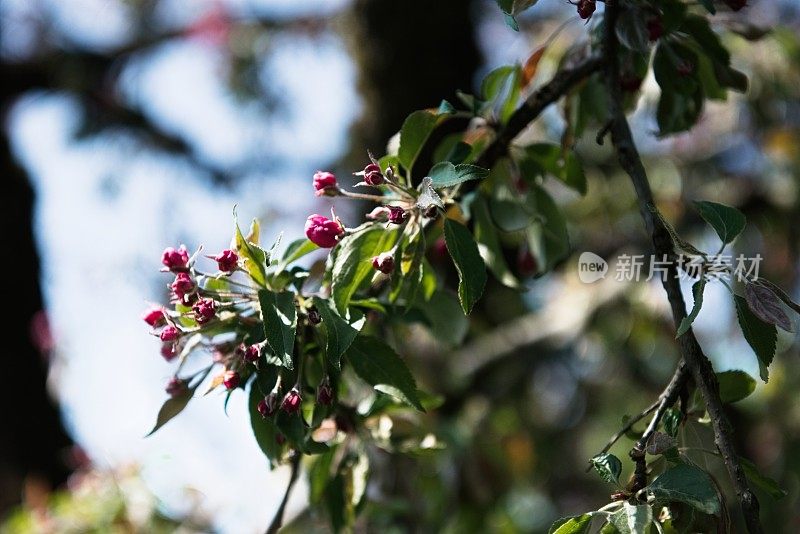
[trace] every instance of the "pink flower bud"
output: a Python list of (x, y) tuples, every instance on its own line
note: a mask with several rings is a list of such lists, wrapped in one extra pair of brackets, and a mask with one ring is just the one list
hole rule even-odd
[(177, 344), (173, 342), (166, 342), (163, 343), (160, 351), (163, 358), (168, 362), (172, 361), (174, 359), (178, 356)]
[(218, 264), (218, 269), (223, 272), (232, 273), (237, 269), (239, 257), (235, 251), (229, 249), (225, 249), (213, 258)]
[(167, 325), (161, 332), (159, 336), (161, 340), (165, 342), (174, 341), (180, 336), (180, 332), (175, 326), (171, 325)]
[(402, 224), (408, 218), (408, 214), (403, 208), (396, 206), (389, 206), (389, 216), (388, 218), (389, 222), (396, 224)]
[(143, 312), (142, 318), (149, 326), (154, 327), (160, 326), (166, 323), (166, 317), (164, 311), (161, 307), (153, 307)]
[(390, 252), (384, 252), (377, 256), (373, 257), (372, 264), (374, 269), (379, 271), (385, 274), (389, 274), (393, 271), (395, 266), (393, 254)]
[(202, 298), (197, 301), (193, 306), (192, 309), (195, 315), (196, 321), (201, 325), (209, 322), (215, 317), (216, 309), (216, 305), (214, 300)]
[(223, 384), (227, 390), (231, 390), (235, 388), (239, 385), (240, 381), (240, 376), (238, 372), (231, 370), (226, 370), (223, 376)]
[(369, 163), (365, 168), (363, 172), (365, 182), (369, 185), (374, 186), (381, 185), (384, 181), (384, 177), (381, 171), (380, 166), (374, 163)]
[(177, 250), (171, 247), (166, 248), (162, 255), (162, 262), (170, 271), (177, 272), (184, 271), (187, 269), (189, 258), (188, 252), (185, 246), (181, 245)]
[(315, 196), (321, 196), (325, 195), (334, 196), (338, 193), (337, 180), (333, 173), (322, 171), (318, 171), (313, 176), (313, 186), (315, 190)]
[(326, 406), (331, 404), (333, 400), (333, 391), (327, 378), (325, 378), (322, 383), (318, 386), (317, 391), (317, 402), (322, 405)]
[(188, 274), (183, 272), (179, 272), (170, 287), (175, 295), (179, 300), (183, 301), (185, 297), (193, 292), (195, 288), (194, 282)]
[(179, 396), (187, 391), (187, 385), (185, 381), (180, 379), (177, 377), (172, 377), (165, 387), (165, 391), (172, 397)]
[(258, 411), (262, 417), (270, 417), (276, 413), (278, 406), (278, 397), (276, 393), (272, 392), (259, 402), (257, 406)]
[(258, 345), (249, 345), (244, 350), (243, 357), (246, 362), (251, 363), (257, 363), (260, 357), (260, 351)]
[(660, 15), (656, 14), (646, 20), (646, 28), (648, 32), (648, 38), (650, 42), (654, 42), (658, 40), (664, 34), (664, 29), (662, 19)]
[(344, 230), (338, 222), (317, 214), (314, 214), (308, 217), (305, 226), (305, 233), (309, 240), (318, 246), (324, 248), (331, 248), (336, 245), (338, 237), (344, 234)]
[(299, 411), (301, 407), (302, 399), (299, 392), (296, 387), (294, 388), (287, 393), (282, 402), (281, 407), (285, 412), (291, 414), (295, 413)]

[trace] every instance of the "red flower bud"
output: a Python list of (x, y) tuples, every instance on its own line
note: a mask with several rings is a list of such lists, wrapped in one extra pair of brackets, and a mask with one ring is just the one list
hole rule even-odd
[(535, 258), (528, 249), (520, 249), (517, 260), (517, 269), (521, 276), (531, 276), (537, 273), (538, 269), (538, 264)]
[(322, 405), (330, 405), (333, 400), (333, 391), (327, 378), (325, 378), (322, 383), (318, 386), (317, 391), (317, 402)]
[(639, 77), (634, 74), (628, 73), (623, 73), (620, 79), (620, 87), (623, 92), (632, 93), (638, 91), (641, 86), (643, 79)]
[(185, 246), (181, 245), (177, 250), (171, 247), (165, 249), (162, 255), (162, 262), (170, 271), (177, 272), (186, 270), (188, 265), (189, 255)]
[(223, 376), (223, 384), (227, 390), (231, 390), (235, 388), (239, 385), (240, 381), (240, 376), (238, 372), (231, 370), (226, 370)]
[(285, 436), (281, 433), (277, 433), (275, 437), (275, 440), (278, 445), (282, 445), (284, 444), (286, 440)]
[(380, 166), (374, 163), (369, 163), (365, 168), (363, 172), (365, 182), (369, 185), (374, 186), (381, 185), (385, 180), (385, 179), (381, 171)]
[(337, 180), (333, 173), (322, 171), (318, 171), (313, 176), (313, 188), (314, 186), (316, 196), (321, 196), (325, 195), (334, 196), (338, 193)]
[(183, 272), (179, 272), (170, 287), (175, 295), (179, 300), (183, 301), (185, 297), (193, 292), (195, 288), (194, 282), (188, 274)]
[(245, 348), (243, 352), (243, 357), (246, 362), (251, 363), (255, 363), (259, 361), (260, 355), (260, 351), (258, 345), (250, 345)]
[(195, 303), (192, 308), (197, 322), (202, 325), (212, 320), (215, 316), (216, 310), (216, 306), (214, 300), (202, 298)]
[(161, 351), (162, 356), (168, 363), (178, 356), (178, 352), (176, 343), (172, 342), (166, 342), (162, 344)]
[(321, 323), (322, 319), (320, 314), (318, 310), (314, 307), (313, 307), (308, 310), (307, 315), (309, 322), (313, 325), (317, 325)]
[(258, 411), (262, 417), (270, 417), (276, 413), (278, 406), (278, 397), (276, 393), (272, 392), (259, 402), (257, 406)]
[(214, 257), (214, 260), (217, 261), (219, 270), (223, 272), (232, 273), (237, 269), (239, 257), (235, 251), (228, 249), (224, 250)]
[(165, 391), (172, 397), (176, 397), (184, 393), (187, 389), (187, 385), (185, 381), (180, 379), (177, 377), (172, 377), (165, 387)]
[(396, 224), (402, 224), (408, 218), (408, 214), (403, 208), (396, 206), (389, 206), (389, 216), (388, 218), (389, 222)]
[(646, 20), (646, 29), (647, 27), (649, 41), (654, 42), (658, 40), (663, 34), (664, 30), (662, 20), (660, 15), (656, 15)]
[(677, 72), (680, 76), (685, 77), (691, 75), (694, 70), (694, 66), (692, 62), (688, 60), (683, 60), (679, 62), (676, 68)]
[(300, 394), (297, 388), (293, 388), (293, 389), (289, 391), (283, 399), (281, 406), (282, 410), (287, 413), (291, 414), (295, 413), (299, 411), (301, 407), (302, 399)]
[(577, 11), (581, 19), (588, 19), (594, 12), (596, 8), (596, 0), (579, 0), (577, 6)]
[(142, 318), (149, 326), (154, 327), (160, 326), (166, 323), (166, 317), (164, 311), (161, 307), (152, 307), (144, 312)]
[(324, 248), (331, 248), (336, 245), (338, 237), (344, 234), (344, 230), (338, 222), (317, 214), (314, 214), (308, 217), (305, 226), (305, 233), (309, 240), (318, 246)]
[(390, 274), (394, 269), (394, 258), (392, 252), (384, 252), (377, 256), (373, 257), (372, 264), (374, 269), (379, 271), (385, 274)]
[(175, 326), (171, 325), (167, 325), (161, 332), (159, 337), (162, 341), (166, 342), (171, 341), (175, 341), (180, 336), (180, 332)]

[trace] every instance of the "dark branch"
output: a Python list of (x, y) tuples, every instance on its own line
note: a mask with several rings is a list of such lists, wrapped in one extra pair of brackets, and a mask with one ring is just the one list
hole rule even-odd
[[(604, 56), (609, 59), (605, 64), (605, 81), (609, 97), (609, 110), (612, 122), (610, 132), (620, 165), (630, 177), (636, 191), (640, 210), (647, 229), (651, 236), (656, 254), (660, 257), (665, 254), (670, 260), (663, 283), (671, 308), (676, 330), (686, 314), (685, 304), (678, 279), (672, 240), (662, 221), (650, 210), (655, 204), (645, 170), (635, 145), (628, 123), (621, 105), (622, 100), (618, 61), (618, 43), (615, 28), (618, 12), (618, 0), (606, 1), (604, 47)], [(690, 371), (701, 394), (711, 419), (715, 437), (715, 443), (721, 454), (739, 500), (748, 531), (752, 533), (763, 532), (759, 520), (759, 505), (756, 497), (750, 489), (734, 448), (731, 427), (720, 400), (718, 384), (712, 367), (691, 329), (678, 339), (683, 360)], [(679, 367), (678, 374), (682, 374)]]
[(299, 469), (301, 457), (303, 455), (296, 451), (291, 463), (291, 474), (284, 496), (278, 509), (272, 521), (266, 531), (266, 534), (275, 534), (282, 527), (285, 511), (292, 489), (298, 478), (300, 469)]
[(668, 409), (674, 405), (684, 390), (689, 377), (685, 362), (681, 361), (672, 378), (660, 396), (655, 405), (655, 412), (643, 434), (630, 451), (629, 455), (636, 465), (634, 475), (634, 479), (631, 491), (634, 495), (647, 485), (647, 479), (645, 455), (648, 443), (658, 427), (660, 421)]
[(601, 67), (603, 62), (599, 56), (591, 56), (572, 68), (561, 70), (546, 84), (531, 94), (519, 108), (513, 113), (504, 127), (500, 129), (493, 141), (481, 155), (476, 164), (485, 168), (490, 168), (495, 162), (506, 154), (512, 141), (534, 120), (550, 105), (569, 92), (572, 88)]

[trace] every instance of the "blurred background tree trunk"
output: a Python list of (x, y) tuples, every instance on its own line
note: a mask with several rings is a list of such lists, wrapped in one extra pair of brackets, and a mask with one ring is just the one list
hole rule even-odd
[[(26, 174), (14, 159), (6, 130), (0, 132), (0, 171), (11, 190), (5, 207), (4, 248), (7, 278), (10, 282), (5, 285), (6, 297), (11, 344), (4, 349), (3, 375), (5, 379), (0, 390), (3, 419), (0, 434), (0, 517), (12, 506), (19, 503), (26, 488), (31, 498), (43, 494), (38, 491), (57, 486), (65, 481), (70, 471), (67, 465), (67, 452), (72, 443), (65, 430), (57, 406), (47, 390), (48, 365), (45, 347), (49, 333), (44, 312), (40, 287), (40, 267), (33, 226), (34, 193)], [(0, 111), (4, 117), (12, 102), (21, 93), (4, 76)]]

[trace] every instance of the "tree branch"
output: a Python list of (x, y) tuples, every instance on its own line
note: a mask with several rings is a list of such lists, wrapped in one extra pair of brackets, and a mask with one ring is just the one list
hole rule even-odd
[(266, 531), (266, 534), (276, 534), (282, 526), (285, 512), (289, 497), (299, 475), (299, 471), (300, 461), (302, 457), (302, 453), (296, 452), (291, 462), (291, 474), (284, 496), (278, 509), (272, 521)]
[(530, 95), (525, 101), (511, 116), (505, 126), (501, 128), (492, 142), (477, 160), (476, 165), (486, 168), (493, 166), (495, 162), (506, 154), (511, 143), (517, 136), (551, 104), (555, 102), (591, 74), (601, 68), (603, 62), (601, 56), (590, 56), (572, 68), (560, 70), (549, 82)]
[[(608, 0), (606, 4), (604, 23), (604, 55), (608, 60), (605, 64), (605, 81), (609, 97), (609, 110), (612, 122), (610, 130), (612, 141), (621, 167), (630, 177), (636, 192), (640, 211), (658, 256), (667, 255), (670, 261), (665, 275), (662, 281), (671, 307), (676, 330), (686, 314), (685, 304), (678, 279), (672, 240), (665, 226), (650, 210), (655, 204), (644, 167), (635, 145), (628, 123), (621, 105), (622, 100), (618, 56), (618, 41), (615, 29), (618, 13), (618, 0)], [(715, 437), (715, 443), (721, 454), (738, 497), (748, 531), (753, 534), (763, 532), (759, 520), (759, 505), (756, 497), (750, 489), (734, 448), (731, 427), (720, 400), (718, 384), (711, 364), (703, 352), (691, 328), (678, 339), (680, 351), (684, 362), (692, 374), (710, 415)]]

